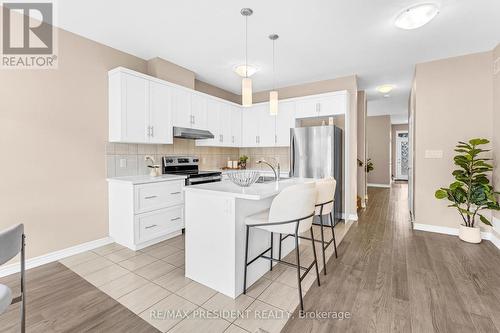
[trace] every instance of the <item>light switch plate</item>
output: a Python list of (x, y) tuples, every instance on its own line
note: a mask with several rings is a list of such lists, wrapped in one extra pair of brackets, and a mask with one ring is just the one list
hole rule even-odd
[(119, 160), (119, 164), (120, 168), (126, 168), (127, 162), (126, 164), (126, 159), (123, 158)]
[(443, 157), (443, 151), (441, 150), (425, 150), (425, 158), (430, 159), (439, 159)]

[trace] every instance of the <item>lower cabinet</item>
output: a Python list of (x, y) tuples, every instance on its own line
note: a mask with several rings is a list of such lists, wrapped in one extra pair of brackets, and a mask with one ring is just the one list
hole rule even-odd
[(117, 243), (136, 251), (180, 234), (184, 226), (184, 206), (182, 190), (184, 185), (184, 180), (176, 180), (136, 184), (128, 181), (109, 179), (108, 183), (109, 201), (109, 235)]

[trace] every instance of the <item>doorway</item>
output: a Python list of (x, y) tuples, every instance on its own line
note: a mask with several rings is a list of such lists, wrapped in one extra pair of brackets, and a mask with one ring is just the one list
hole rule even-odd
[(409, 153), (408, 131), (396, 131), (396, 169), (395, 180), (408, 180)]

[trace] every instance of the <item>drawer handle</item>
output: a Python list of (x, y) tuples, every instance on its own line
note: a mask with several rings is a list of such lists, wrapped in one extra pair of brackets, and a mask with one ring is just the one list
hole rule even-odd
[(179, 192), (172, 192), (171, 195), (181, 194), (180, 190)]
[(173, 221), (179, 220), (182, 218), (179, 217), (177, 217), (170, 220)]
[(145, 229), (150, 229), (158, 226), (156, 224), (152, 224), (154, 225), (146, 226)]
[(157, 198), (157, 196), (155, 195), (151, 196), (146, 196), (145, 199), (150, 199)]

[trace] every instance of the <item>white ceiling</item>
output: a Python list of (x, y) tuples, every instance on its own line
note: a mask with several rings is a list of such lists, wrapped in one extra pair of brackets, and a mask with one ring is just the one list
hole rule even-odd
[[(272, 88), (272, 43), (267, 37), (272, 32), (280, 35), (277, 46), (277, 86), (285, 86), (354, 74), (358, 75), (360, 88), (368, 92), (369, 101), (368, 114), (403, 114), (407, 112), (408, 96), (415, 63), (492, 49), (500, 40), (500, 0), (436, 0), (441, 9), (440, 14), (429, 24), (419, 29), (410, 31), (397, 29), (393, 24), (396, 14), (419, 0), (246, 0), (184, 0), (180, 1), (152, 0), (147, 1), (127, 0), (58, 0), (58, 25), (67, 30), (145, 59), (161, 57), (194, 71), (199, 79), (236, 93), (240, 91), (240, 80), (232, 70), (233, 66), (244, 62), (244, 20), (239, 12), (242, 7), (251, 7), (255, 12), (249, 19), (249, 62), (262, 68), (253, 77), (254, 91)], [(375, 86), (386, 83), (395, 84), (396, 88), (388, 99), (375, 92)]]

